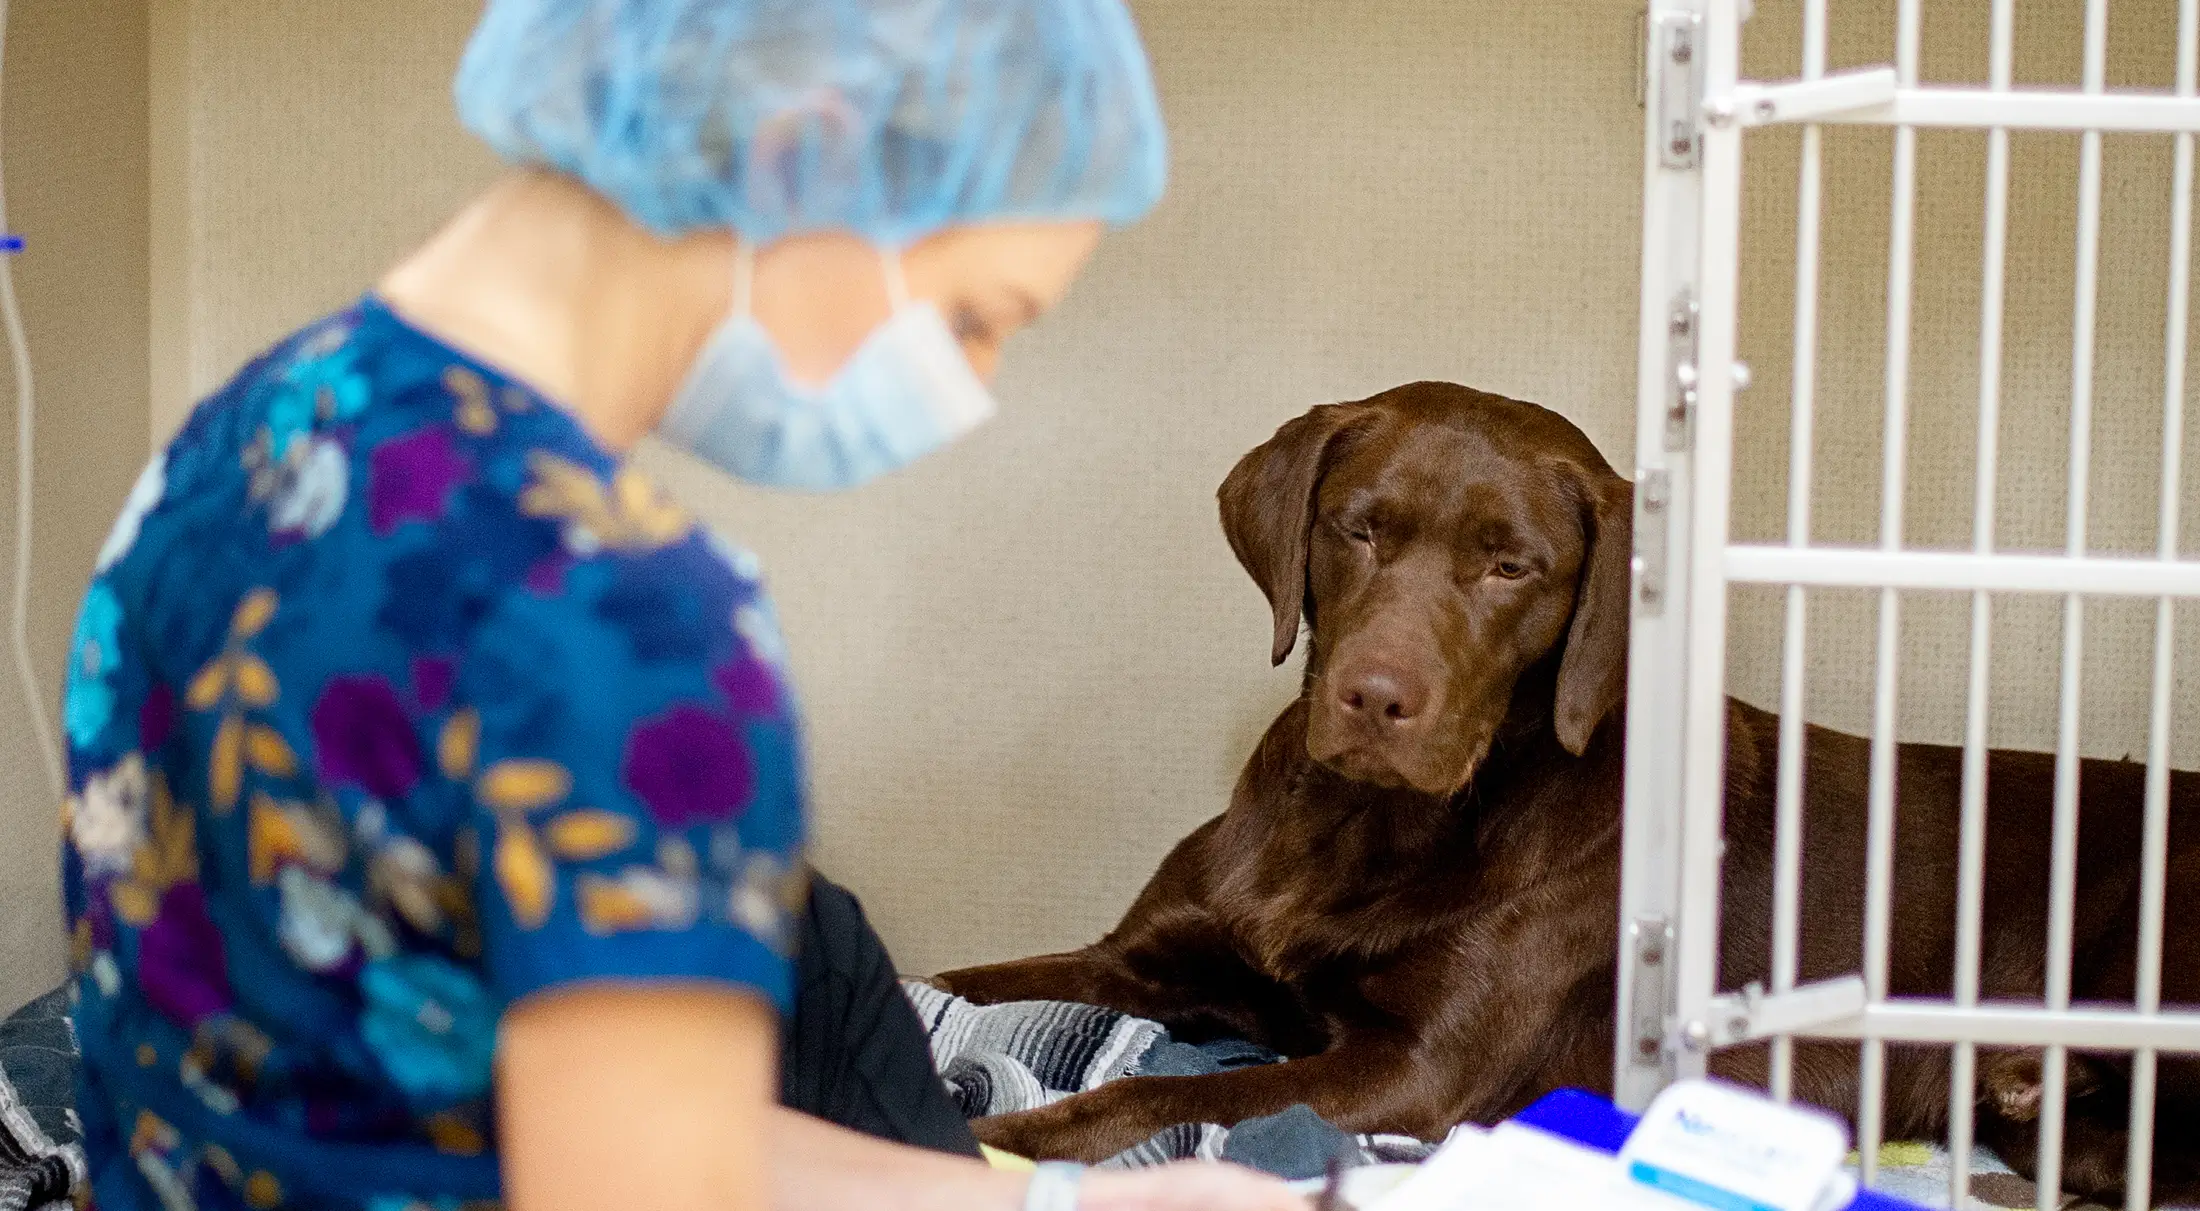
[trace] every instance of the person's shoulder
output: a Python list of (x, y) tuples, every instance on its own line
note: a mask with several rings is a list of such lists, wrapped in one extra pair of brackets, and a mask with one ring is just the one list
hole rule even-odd
[(338, 410), (356, 414), (373, 391), (353, 369), (362, 341), (363, 312), (356, 305), (315, 320), (271, 344), (197, 404), (141, 469), (97, 557), (93, 574), (130, 598), (168, 602), (193, 615), (213, 610), (223, 592), (238, 593), (278, 561), (292, 560), (303, 539), (318, 537), (343, 514), (350, 478), (340, 447), (311, 440), (331, 428)]
[(357, 303), (320, 317), (284, 335), (244, 362), (230, 377), (204, 396), (187, 412), (156, 461), (162, 464), (167, 485), (176, 490), (201, 486), (204, 480), (234, 473), (240, 465), (239, 457), (259, 427), (283, 419), (266, 414), (275, 396), (314, 364), (355, 359), (365, 316), (362, 304)]
[(517, 522), (541, 526), (555, 550), (507, 592), (538, 602), (535, 608), (555, 613), (579, 613), (628, 637), (638, 660), (678, 659), (718, 645), (717, 636), (759, 629), (745, 619), (759, 609), (763, 593), (755, 557), (719, 537), (642, 469), (627, 463), (592, 458), (570, 447), (538, 445), (521, 449), (517, 489), (499, 500)]
[[(425, 523), (391, 566), (416, 614), (447, 601), (440, 615), (451, 624), (465, 611), (494, 630), (559, 631), (559, 647), (587, 642), (645, 668), (722, 658), (729, 647), (746, 647), (775, 662), (782, 652), (754, 556), (719, 537), (641, 467), (609, 453), (572, 416), (544, 399), (460, 365), (446, 373), (441, 406), (414, 410), (403, 431), (380, 438), (366, 454), (367, 526), (393, 536), (414, 523)], [(440, 626), (411, 640), (428, 645), (456, 636)]]
[(640, 470), (608, 457), (572, 420), (538, 399), (510, 391), (466, 366), (454, 366), (435, 390), (423, 390), (360, 430), (351, 455), (358, 470), (354, 519), (346, 524), (379, 571), (384, 601), (376, 620), (394, 638), (416, 650), (457, 650), (522, 643), (558, 651), (557, 664), (594, 663), (631, 651), (631, 661), (651, 664), (718, 651), (735, 628), (734, 615), (757, 591), (694, 517)]

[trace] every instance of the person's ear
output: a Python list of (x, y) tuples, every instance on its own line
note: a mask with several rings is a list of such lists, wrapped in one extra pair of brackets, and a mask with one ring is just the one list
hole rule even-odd
[(1273, 612), (1272, 664), (1280, 665), (1295, 647), (1304, 608), (1309, 542), (1316, 493), (1336, 441), (1359, 411), (1357, 404), (1320, 405), (1281, 426), (1275, 435), (1239, 460), (1218, 491), (1222, 526), (1234, 554), (1268, 599)]
[(1607, 469), (1583, 470), (1582, 532), (1586, 549), (1578, 583), (1574, 612), (1558, 673), (1553, 723), (1560, 742), (1576, 757), (1584, 752), (1599, 725), (1616, 709), (1625, 696), (1630, 629), (1633, 485)]

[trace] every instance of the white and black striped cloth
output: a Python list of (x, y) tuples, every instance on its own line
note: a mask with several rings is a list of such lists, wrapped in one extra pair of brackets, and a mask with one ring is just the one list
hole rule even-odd
[(73, 1106), (77, 1054), (65, 987), (37, 1000), (0, 1023), (0, 1211), (36, 1211), (67, 1206), (71, 1193), (86, 1173)]
[[(972, 1118), (1036, 1108), (1121, 1077), (1149, 1074), (1148, 1056), (1169, 1039), (1162, 1025), (1102, 1007), (1064, 1002), (1023, 1002), (980, 1007), (915, 980), (903, 980), (903, 987), (927, 1030), (935, 1063), (965, 1116)], [(1231, 1130), (1218, 1124), (1176, 1124), (1102, 1163), (1104, 1167), (1139, 1168), (1187, 1159), (1224, 1159)], [(1362, 1163), (1417, 1162), (1432, 1153), (1435, 1147), (1408, 1136), (1362, 1135), (1352, 1137)], [(1325, 1157), (1274, 1158), (1284, 1163), (1258, 1165), (1271, 1170), (1300, 1169), (1320, 1173)]]

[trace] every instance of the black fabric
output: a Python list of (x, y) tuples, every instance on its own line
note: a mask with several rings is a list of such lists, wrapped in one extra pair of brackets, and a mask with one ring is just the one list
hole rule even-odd
[(782, 1023), (782, 1105), (882, 1139), (968, 1157), (980, 1157), (979, 1145), (935, 1069), (925, 1027), (901, 990), (893, 963), (851, 893), (819, 876), (812, 878), (796, 966), (795, 1013)]

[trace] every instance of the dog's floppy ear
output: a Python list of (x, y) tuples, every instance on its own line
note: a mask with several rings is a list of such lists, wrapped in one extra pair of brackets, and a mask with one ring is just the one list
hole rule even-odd
[(1236, 557), (1270, 602), (1274, 617), (1272, 663), (1280, 665), (1295, 646), (1303, 610), (1314, 499), (1333, 443), (1358, 410), (1353, 404), (1320, 405), (1281, 426), (1273, 437), (1241, 458), (1226, 478), (1218, 492), (1223, 530)]
[(1584, 752), (1597, 728), (1624, 698), (1628, 661), (1631, 583), (1633, 486), (1600, 466), (1583, 472), (1582, 524), (1586, 547), (1572, 620), (1557, 679), (1554, 721), (1557, 736), (1568, 751), (1578, 756)]

